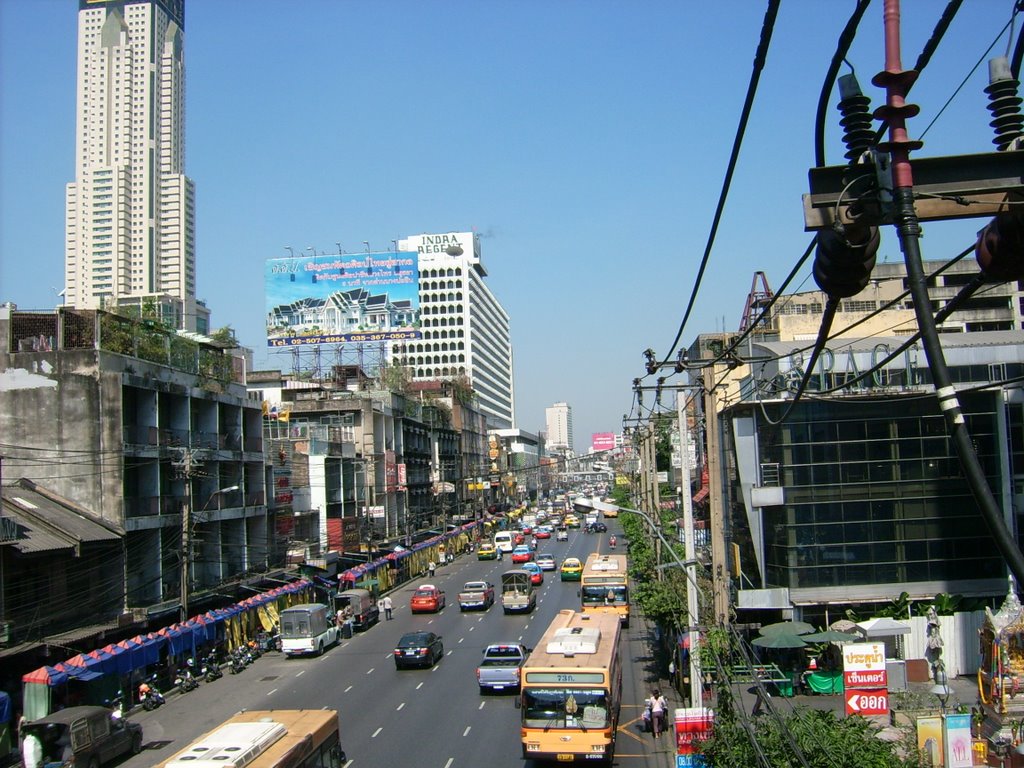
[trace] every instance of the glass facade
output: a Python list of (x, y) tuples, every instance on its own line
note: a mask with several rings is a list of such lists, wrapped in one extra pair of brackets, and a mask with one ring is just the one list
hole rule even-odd
[[(801, 402), (782, 424), (772, 425), (759, 418), (758, 437), (761, 464), (776, 463), (781, 467), (786, 504), (763, 508), (766, 586), (792, 589), (910, 582), (998, 578), (1004, 575), (1002, 563), (960, 468), (959, 461), (933, 396), (898, 397)], [(996, 393), (962, 393), (960, 399), (982, 466), (998, 498), (1006, 479), (1001, 478), (997, 416), (1001, 401)], [(1008, 406), (1008, 424), (1018, 438), (1010, 440), (1011, 466), (1022, 465), (1021, 406)], [(764, 404), (769, 419), (777, 420), (789, 404)]]

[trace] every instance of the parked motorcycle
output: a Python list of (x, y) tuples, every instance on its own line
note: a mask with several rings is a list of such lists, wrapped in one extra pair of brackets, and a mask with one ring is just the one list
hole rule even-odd
[(165, 699), (156, 686), (155, 676), (140, 684), (139, 689), (139, 699), (141, 704), (145, 710), (150, 711), (154, 710), (165, 703)]
[(189, 692), (199, 687), (199, 682), (193, 671), (194, 665), (194, 660), (190, 657), (179, 671), (174, 683), (179, 689), (183, 693)]
[(214, 654), (210, 653), (203, 659), (200, 671), (201, 676), (205, 679), (206, 682), (211, 682), (223, 676), (219, 663), (217, 662)]
[(246, 659), (247, 653), (242, 647), (238, 647), (232, 652), (229, 669), (232, 674), (237, 674), (243, 671), (247, 665)]

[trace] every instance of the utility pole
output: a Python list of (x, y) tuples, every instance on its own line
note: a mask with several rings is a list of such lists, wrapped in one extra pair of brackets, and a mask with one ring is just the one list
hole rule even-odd
[(718, 419), (714, 391), (707, 383), (713, 376), (713, 369), (708, 369), (704, 389), (704, 408), (709, 479), (710, 532), (712, 554), (712, 575), (714, 618), (716, 625), (725, 626), (729, 624), (730, 606), (730, 593), (725, 540), (725, 517), (723, 507), (721, 468), (719, 450)]
[(684, 525), (685, 559), (688, 563), (685, 568), (686, 576), (689, 654), (690, 707), (703, 708), (703, 685), (698, 652), (699, 642), (699, 597), (697, 587), (695, 536), (688, 453), (689, 439), (685, 392), (681, 390), (676, 393), (678, 426), (680, 439), (681, 494), (683, 507)]
[(180, 460), (175, 464), (175, 468), (184, 479), (184, 490), (181, 525), (181, 559), (180, 594), (181, 622), (186, 621), (189, 617), (189, 605), (190, 577), (192, 562), (191, 520), (192, 510), (191, 478), (194, 470), (193, 458), (191, 449), (185, 447), (182, 451)]

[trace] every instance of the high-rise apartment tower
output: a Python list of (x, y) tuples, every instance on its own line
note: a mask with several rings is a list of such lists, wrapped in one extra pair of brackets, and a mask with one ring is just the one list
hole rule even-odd
[(485, 282), (487, 272), (481, 260), (479, 238), (472, 232), (413, 236), (397, 242), (398, 251), (417, 253), (419, 258), (419, 287), (421, 338), (394, 348), (396, 356), (411, 370), (414, 379), (447, 379), (465, 375), (472, 385), (489, 428), (506, 429), (514, 426), (513, 359), (508, 315)]
[(546, 441), (548, 450), (555, 452), (574, 451), (573, 438), (572, 409), (566, 402), (559, 402), (545, 409), (546, 421)]
[(131, 306), (154, 313), (169, 326), (207, 333), (210, 313), (196, 298), (194, 184), (185, 174), (184, 0), (79, 0), (75, 178), (66, 188), (65, 304), (82, 308)]

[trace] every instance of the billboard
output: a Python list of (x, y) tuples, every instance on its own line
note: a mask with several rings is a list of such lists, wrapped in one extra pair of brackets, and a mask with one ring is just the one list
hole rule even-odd
[(390, 341), (419, 337), (419, 270), (417, 253), (392, 252), (309, 256), (269, 259), (265, 263), (266, 326), (268, 346), (280, 347), (366, 341)]
[(594, 452), (599, 452), (613, 450), (615, 447), (615, 433), (603, 432), (605, 433), (592, 433), (591, 447)]

